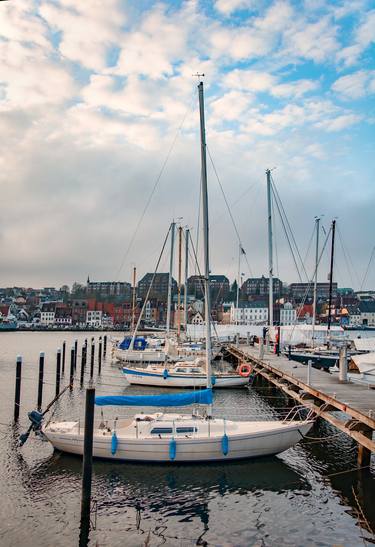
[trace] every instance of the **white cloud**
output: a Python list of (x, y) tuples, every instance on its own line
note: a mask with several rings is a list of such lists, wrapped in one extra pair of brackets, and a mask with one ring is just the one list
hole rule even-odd
[(301, 79), (302, 80), (292, 81), (285, 83), (279, 84), (271, 88), (271, 94), (277, 97), (283, 97), (281, 98), (290, 97), (299, 98), (308, 93), (318, 90), (320, 86), (320, 82), (311, 80)]
[(343, 114), (334, 118), (321, 121), (316, 124), (316, 127), (325, 129), (329, 132), (333, 132), (340, 131), (357, 123), (363, 118), (359, 115), (355, 114)]
[(248, 8), (252, 7), (252, 6), (257, 3), (252, 0), (216, 0), (215, 4), (215, 8), (220, 12), (225, 15), (229, 15), (233, 12), (239, 9)]
[(329, 17), (324, 17), (317, 22), (309, 23), (303, 20), (298, 20), (285, 31), (283, 38), (285, 49), (282, 54), (313, 60), (318, 63), (323, 62), (332, 56), (340, 48), (336, 37), (337, 29), (332, 23)]
[(101, 70), (106, 67), (106, 57), (108, 50), (116, 45), (120, 37), (120, 29), (125, 20), (125, 15), (121, 9), (118, 0), (110, 0), (106, 1), (104, 10), (101, 0), (90, 0), (90, 2), (72, 2), (68, 0), (63, 0), (57, 4), (45, 1), (40, 6), (39, 13), (52, 29), (62, 33), (59, 49), (60, 53), (66, 58), (90, 69)]
[(276, 82), (276, 77), (266, 72), (251, 70), (245, 70), (235, 69), (227, 74), (224, 79), (226, 86), (233, 88), (255, 93), (269, 91)]
[(336, 80), (332, 86), (332, 89), (342, 97), (347, 100), (352, 99), (358, 99), (364, 97), (370, 93), (373, 92), (375, 79), (375, 71), (369, 71), (361, 70), (350, 74), (343, 76)]

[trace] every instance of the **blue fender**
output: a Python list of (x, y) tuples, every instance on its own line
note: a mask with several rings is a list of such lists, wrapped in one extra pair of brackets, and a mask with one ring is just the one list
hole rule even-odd
[(228, 454), (229, 450), (229, 441), (228, 437), (226, 433), (224, 433), (224, 434), (221, 441), (222, 452), (225, 457)]
[(212, 374), (211, 380), (212, 386), (215, 386), (216, 382), (216, 377), (213, 375)]
[(168, 375), (168, 370), (166, 369), (164, 369), (163, 374), (163, 378), (166, 379), (168, 378), (169, 374)]
[(169, 448), (169, 456), (171, 461), (174, 461), (176, 456), (177, 443), (176, 443), (175, 439), (173, 439), (170, 441)]
[(112, 455), (115, 455), (117, 450), (118, 444), (118, 439), (116, 433), (117, 432), (113, 432), (112, 438), (111, 441), (111, 451)]

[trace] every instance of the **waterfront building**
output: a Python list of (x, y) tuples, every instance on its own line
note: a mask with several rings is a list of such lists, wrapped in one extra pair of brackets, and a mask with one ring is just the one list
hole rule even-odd
[[(219, 302), (221, 302), (226, 299), (230, 290), (230, 286), (229, 279), (224, 275), (210, 275), (209, 278), (210, 289), (210, 293), (212, 301), (212, 308)], [(188, 278), (187, 282), (188, 294), (193, 296), (198, 299), (204, 299), (204, 280), (203, 276), (197, 275), (193, 275)]]
[(361, 301), (358, 306), (361, 314), (361, 325), (366, 326), (375, 326), (375, 300), (373, 301)]
[(102, 326), (102, 318), (103, 312), (100, 310), (88, 310), (86, 316), (86, 324), (88, 327), (92, 327), (96, 328)]
[(40, 323), (45, 326), (53, 325), (55, 321), (55, 317), (56, 303), (52, 303), (50, 302), (48, 303), (43, 303), (42, 305), (40, 317)]
[(268, 317), (268, 307), (262, 303), (254, 302), (241, 302), (237, 308), (233, 303), (231, 306), (230, 318), (232, 323), (246, 325), (253, 325), (266, 324)]
[[(313, 298), (313, 293), (314, 287), (313, 283), (291, 283), (289, 286), (289, 296), (296, 300), (300, 300), (306, 298)], [(329, 282), (322, 282), (317, 284), (317, 298), (328, 299), (329, 295)], [(335, 299), (337, 295), (338, 286), (335, 281), (332, 285), (332, 294)]]
[[(161, 302), (167, 302), (168, 294), (168, 287), (169, 273), (156, 273), (152, 286), (150, 291), (149, 298), (158, 300)], [(139, 280), (137, 291), (137, 296), (142, 299), (145, 299), (154, 275), (153, 273), (146, 273), (140, 281)], [(172, 277), (172, 295), (177, 291), (177, 283)]]
[(297, 317), (297, 313), (293, 306), (290, 302), (286, 302), (281, 308), (280, 306), (280, 315), (279, 324), (282, 325), (294, 325), (296, 322)]
[[(242, 296), (249, 300), (252, 296), (268, 296), (269, 292), (269, 278), (263, 276), (259, 278), (249, 278), (242, 284), (241, 288), (241, 292)], [(282, 295), (283, 285), (281, 280), (275, 277), (274, 276), (272, 285), (273, 287), (273, 294), (274, 298), (278, 298)]]
[(109, 281), (93, 282), (88, 278), (87, 282), (86, 291), (88, 296), (96, 295), (107, 296), (120, 296), (126, 299), (130, 299), (132, 290), (131, 284), (127, 282)]

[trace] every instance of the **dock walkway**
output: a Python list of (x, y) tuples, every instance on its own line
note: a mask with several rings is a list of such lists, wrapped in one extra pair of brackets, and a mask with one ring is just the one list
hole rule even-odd
[(375, 452), (375, 443), (373, 439), (373, 433), (375, 429), (375, 390), (365, 385), (349, 382), (344, 383), (339, 380), (338, 374), (331, 374), (311, 367), (310, 383), (308, 384), (307, 373), (308, 367), (284, 356), (271, 353), (265, 351), (263, 357), (259, 357), (259, 350), (258, 346), (238, 345), (229, 344), (225, 349), (232, 355), (242, 362), (248, 362), (252, 365), (255, 373), (259, 374), (281, 390), (287, 395), (300, 403), (312, 408), (322, 417), (353, 438), (359, 443), (358, 461), (360, 465), (369, 463), (371, 452)]

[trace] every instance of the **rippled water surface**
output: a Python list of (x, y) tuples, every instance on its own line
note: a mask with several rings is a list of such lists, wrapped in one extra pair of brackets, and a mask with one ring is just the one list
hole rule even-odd
[[(356, 467), (356, 447), (352, 441), (326, 424), (316, 424), (310, 433), (312, 437), (327, 437), (324, 442), (305, 441), (277, 457), (235, 463), (196, 465), (151, 465), (104, 462), (94, 462), (93, 493), (97, 508), (93, 518), (97, 523), (90, 535), (90, 545), (107, 546), (187, 546), (200, 545), (223, 546), (327, 546), (340, 545), (348, 547), (370, 544), (372, 537), (359, 522), (357, 499), (370, 526), (375, 529), (375, 499), (374, 476), (370, 470), (341, 473)], [(54, 396), (56, 349), (66, 337), (68, 351), (74, 339), (78, 338), (80, 347), (87, 334), (65, 333), (31, 333), (0, 333), (0, 546), (78, 546), (80, 515), (81, 459), (76, 457), (54, 453), (50, 445), (33, 436), (23, 448), (18, 447), (18, 434), (28, 428), (27, 412), (35, 408), (37, 392), (38, 351), (46, 351), (45, 383), (43, 397), (44, 407)], [(286, 403), (278, 391), (260, 385), (257, 389), (226, 390), (215, 392), (215, 414), (229, 418), (250, 419), (261, 416), (268, 418), (283, 414)], [(118, 367), (112, 364), (109, 351), (100, 378), (95, 377), (97, 394), (139, 393), (147, 390), (128, 387)], [(65, 395), (55, 408), (55, 416), (65, 419), (83, 417), (84, 395), (77, 382), (73, 392)], [(24, 357), (20, 425), (12, 426), (15, 373), (15, 362), (17, 353)], [(67, 353), (64, 384), (68, 381), (69, 359)], [(114, 409), (105, 411), (107, 417), (115, 417)], [(121, 409), (121, 415), (132, 413), (131, 409)]]

